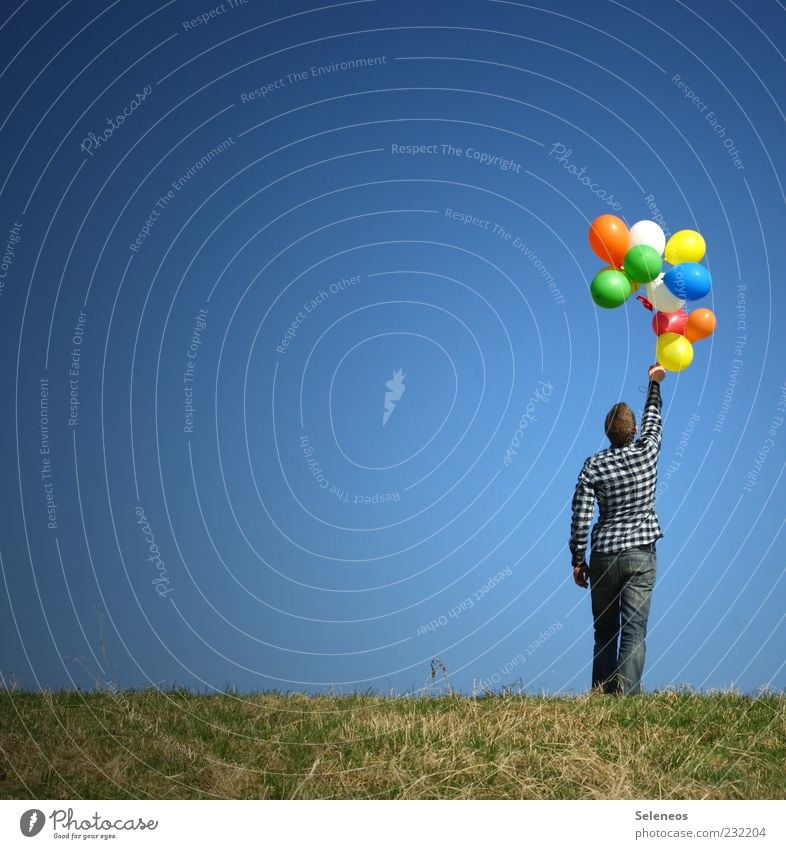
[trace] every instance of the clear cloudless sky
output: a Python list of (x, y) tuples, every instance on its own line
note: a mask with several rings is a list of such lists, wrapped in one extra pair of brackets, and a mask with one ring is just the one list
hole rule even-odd
[(510, 687), (530, 692), (575, 693), (588, 688), (592, 645), (590, 595), (572, 584), (568, 543), (572, 491), (583, 459), (607, 445), (601, 423), (611, 404), (624, 398), (640, 416), (655, 340), (649, 312), (634, 297), (614, 311), (594, 306), (588, 284), (602, 264), (587, 244), (588, 223), (605, 212), (703, 233), (714, 288), (701, 302), (718, 316), (715, 335), (696, 344), (693, 364), (663, 382), (664, 424), (657, 506), (662, 526), (644, 686), (784, 689), (784, 623), (784, 224), (783, 10), (778, 3), (688, 2), (399, 2), (101, 2), (25, 4), (3, 14), (0, 335), (2, 369), (0, 671), (4, 685), (32, 688), (187, 686), (195, 689), (414, 692)]

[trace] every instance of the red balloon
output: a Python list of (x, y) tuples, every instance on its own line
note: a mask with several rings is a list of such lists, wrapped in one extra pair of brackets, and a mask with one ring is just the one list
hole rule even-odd
[(684, 336), (688, 320), (688, 313), (681, 309), (676, 311), (668, 313), (659, 311), (653, 316), (652, 325), (653, 330), (658, 336), (664, 333), (675, 333)]

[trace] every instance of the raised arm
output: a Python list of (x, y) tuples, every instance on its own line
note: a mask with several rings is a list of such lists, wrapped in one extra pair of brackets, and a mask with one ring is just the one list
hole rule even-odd
[(660, 448), (662, 439), (662, 427), (661, 414), (662, 400), (660, 392), (660, 383), (665, 375), (665, 370), (657, 364), (649, 368), (649, 375), (650, 379), (647, 397), (642, 417), (642, 423), (640, 441), (652, 445), (657, 452)]

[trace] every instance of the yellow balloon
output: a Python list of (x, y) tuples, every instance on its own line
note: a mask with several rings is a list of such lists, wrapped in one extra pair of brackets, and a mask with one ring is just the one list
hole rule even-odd
[(682, 230), (673, 234), (668, 241), (665, 248), (665, 259), (674, 266), (683, 262), (700, 262), (706, 253), (706, 243), (701, 234), (693, 230)]
[(656, 359), (664, 368), (670, 371), (678, 372), (686, 368), (691, 364), (693, 357), (693, 347), (690, 341), (682, 335), (674, 333), (665, 333), (658, 336), (656, 348)]

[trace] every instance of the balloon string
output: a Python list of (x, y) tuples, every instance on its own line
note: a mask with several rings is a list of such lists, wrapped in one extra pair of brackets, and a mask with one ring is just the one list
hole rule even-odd
[(644, 307), (650, 311), (654, 311), (653, 305), (648, 299), (640, 295), (635, 297), (641, 302)]

